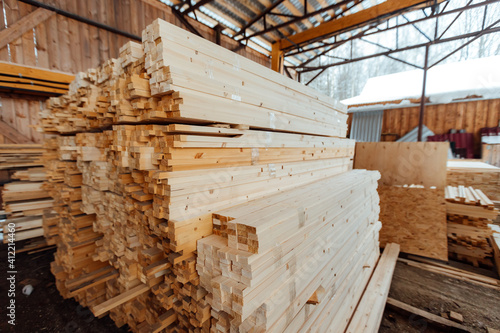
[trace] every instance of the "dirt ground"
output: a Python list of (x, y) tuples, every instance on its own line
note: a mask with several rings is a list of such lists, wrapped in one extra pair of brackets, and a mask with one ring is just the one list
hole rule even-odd
[[(395, 299), (437, 315), (454, 311), (463, 315), (464, 321), (463, 325), (469, 327), (475, 332), (487, 332), (487, 327), (496, 329), (500, 329), (500, 290), (481, 286), (430, 272), (398, 262), (393, 278), (389, 296)], [(379, 333), (400, 332), (441, 332), (422, 321), (411, 317), (405, 317), (386, 308)]]
[[(73, 300), (64, 300), (58, 293), (49, 265), (53, 258), (53, 250), (32, 254), (21, 253), (16, 256), (17, 275), (16, 287), (16, 327), (9, 325), (3, 311), (7, 305), (8, 281), (4, 278), (0, 279), (1, 309), (0, 332), (26, 332), (33, 333), (43, 332), (66, 333), (104, 333), (127, 332), (126, 327), (116, 328), (111, 320), (106, 316), (100, 319), (95, 318), (88, 309), (80, 306)], [(500, 329), (500, 291), (457, 280), (398, 263), (394, 275), (389, 296), (419, 308), (438, 315), (451, 310), (462, 314), (467, 326), (478, 332), (486, 332), (486, 327)], [(384, 333), (395, 332), (402, 333), (441, 332), (423, 322), (396, 313), (390, 309), (386, 309), (379, 332)], [(3, 243), (0, 247), (1, 268), (3, 272), (7, 271), (7, 248)], [(30, 296), (22, 295), (21, 288), (28, 281), (34, 286), (34, 290)], [(18, 249), (23, 245), (18, 244)]]
[[(54, 250), (34, 254), (20, 253), (16, 255), (17, 280), (16, 285), (16, 326), (8, 325), (5, 311), (8, 300), (8, 282), (3, 272), (7, 272), (7, 246), (1, 243), (0, 248), (1, 267), (0, 292), (1, 309), (0, 332), (33, 333), (49, 332), (60, 333), (101, 333), (128, 332), (125, 328), (120, 329), (115, 326), (113, 321), (107, 316), (101, 319), (95, 318), (89, 310), (80, 306), (73, 300), (64, 300), (56, 289), (55, 280), (50, 271), (50, 263), (53, 259)], [(35, 288), (30, 296), (26, 296), (21, 292), (22, 286), (28, 280)], [(22, 241), (16, 245), (18, 249), (22, 247)]]

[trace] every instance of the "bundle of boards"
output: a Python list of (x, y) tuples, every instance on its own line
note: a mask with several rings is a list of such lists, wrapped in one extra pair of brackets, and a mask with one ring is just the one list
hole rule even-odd
[(481, 190), (491, 201), (500, 201), (500, 168), (487, 163), (471, 161), (452, 160), (447, 162), (447, 169), (446, 184), (450, 186), (471, 186), (478, 190)]
[[(217, 295), (200, 278), (206, 271), (205, 261), (216, 260), (203, 251), (204, 262), (197, 260), (197, 240), (216, 237), (223, 241), (231, 226), (216, 219), (233, 207), (236, 213), (254, 212), (266, 202), (282, 202), (268, 208), (269, 216), (260, 216), (260, 222), (277, 223), (288, 206), (283, 201), (304, 199), (287, 221), (294, 229), (282, 234), (297, 242), (302, 236), (308, 239), (301, 248), (305, 252), (319, 254), (314, 239), (331, 240), (339, 232), (348, 243), (323, 244), (328, 265), (336, 264), (341, 254), (353, 264), (340, 267), (342, 276), (323, 285), (330, 298), (342, 289), (342, 299), (349, 299), (352, 306), (337, 320), (349, 320), (378, 258), (378, 199), (375, 188), (378, 172), (351, 171), (355, 142), (345, 139), (347, 114), (332, 107), (334, 101), (313, 90), (161, 20), (157, 20), (143, 31), (143, 44), (128, 43), (122, 47), (119, 59), (109, 60), (100, 67), (77, 75), (67, 94), (47, 101), (47, 109), (41, 112), (43, 132), (60, 135), (45, 142), (46, 151), (44, 159), (48, 174), (47, 187), (54, 199), (55, 213), (47, 212), (44, 217), (45, 236), (58, 249), (51, 267), (60, 293), (90, 307), (96, 317), (108, 313), (118, 326), (127, 325), (135, 332), (206, 332), (230, 329), (224, 320), (239, 317), (227, 308), (212, 308)], [(262, 257), (273, 241), (249, 230), (247, 240), (238, 230), (237, 239), (231, 238), (235, 261), (263, 250)], [(334, 298), (323, 301), (314, 316), (321, 321), (339, 303)], [(299, 322), (312, 311), (303, 295), (293, 310)], [(321, 285), (310, 280), (328, 272), (318, 267), (307, 276), (307, 293)], [(378, 316), (368, 320), (365, 315), (358, 323), (377, 326)], [(351, 281), (343, 281), (354, 275), (359, 278), (354, 291), (350, 292)], [(377, 283), (390, 281), (391, 274), (381, 274)], [(256, 317), (253, 308), (244, 310), (246, 316)], [(316, 198), (324, 193), (321, 203), (306, 197), (310, 194)], [(390, 266), (396, 250), (383, 263)], [(287, 320), (279, 325), (283, 331), (291, 323)], [(297, 254), (283, 250), (283, 258)], [(367, 304), (381, 299), (370, 295)], [(255, 330), (242, 326), (240, 332)], [(352, 205), (342, 197), (352, 198)], [(355, 235), (345, 224), (352, 225)], [(350, 191), (360, 194), (357, 199)]]
[[(0, 147), (0, 170), (4, 170), (10, 174), (9, 179), (14, 181), (5, 184), (2, 191), (2, 202), (6, 215), (6, 220), (2, 222), (4, 236), (2, 240), (6, 243), (13, 239), (19, 241), (43, 236), (42, 221), (43, 210), (52, 208), (52, 199), (45, 189), (43, 189), (43, 183), (46, 178), (45, 170), (42, 166), (42, 155), (44, 150), (41, 144), (2, 144)], [(8, 237), (10, 233), (15, 237)], [(6, 228), (7, 224), (12, 227)]]
[(480, 190), (469, 187), (461, 186), (455, 187), (451, 186), (447, 186), (445, 192), (448, 227), (448, 248), (450, 257), (460, 260), (466, 261), (476, 266), (482, 265), (489, 267), (493, 266), (493, 259), (495, 254), (493, 240), (493, 232), (490, 226), (492, 222), (498, 215), (498, 210), (494, 208), (493, 202)]
[(41, 158), (44, 151), (42, 145), (38, 144), (0, 144), (0, 170), (6, 170), (20, 168), (36, 167), (41, 165)]

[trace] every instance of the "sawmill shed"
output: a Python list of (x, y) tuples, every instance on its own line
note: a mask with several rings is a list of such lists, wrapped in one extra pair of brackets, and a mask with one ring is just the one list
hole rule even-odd
[(253, 332), (352, 332), (500, 332), (500, 125), (500, 60), (499, 56), (500, 0), (0, 0), (0, 256), (2, 264), (0, 332), (194, 332), (198, 333)]
[[(426, 105), (423, 123), (433, 134), (446, 134), (453, 130), (471, 133), (474, 141), (474, 152), (478, 158), (481, 154), (481, 145), (482, 129), (499, 127), (500, 81), (500, 69), (497, 65), (500, 61), (500, 57), (496, 56), (437, 66), (429, 71), (426, 95)], [(396, 141), (402, 138), (418, 126), (421, 92), (422, 71), (415, 70), (369, 79), (361, 95), (341, 101), (347, 106), (352, 118), (350, 124), (350, 137), (358, 141)]]

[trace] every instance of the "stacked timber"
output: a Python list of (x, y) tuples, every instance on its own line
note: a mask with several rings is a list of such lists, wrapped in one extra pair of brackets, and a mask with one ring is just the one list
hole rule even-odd
[(25, 168), (41, 166), (42, 164), (41, 158), (44, 151), (42, 145), (38, 144), (0, 144), (0, 170), (4, 170), (20, 168)]
[(493, 232), (490, 238), (490, 240), (493, 250), (493, 257), (497, 271), (500, 277), (500, 226), (499, 226), (495, 224), (490, 224), (489, 226)]
[(476, 266), (483, 265), (488, 267), (492, 266), (492, 259), (494, 255), (491, 239), (493, 233), (489, 225), (498, 215), (498, 210), (495, 209), (492, 201), (480, 190), (469, 187), (461, 186), (455, 187), (451, 186), (447, 186), (445, 191), (447, 212), (448, 230), (448, 246), (450, 257), (471, 263)]
[[(30, 169), (19, 170), (14, 173), (12, 177), (13, 181), (4, 185), (2, 195), (3, 208), (6, 214), (6, 219), (3, 223), (4, 243), (11, 239), (18, 241), (43, 236), (42, 219), (43, 211), (52, 207), (53, 200), (43, 187), (43, 183), (46, 177), (45, 169), (41, 168), (28, 168)], [(14, 237), (7, 236), (13, 230), (15, 230)], [(15, 225), (15, 227), (6, 228), (5, 225)]]
[[(364, 290), (379, 256), (378, 234), (381, 224), (377, 221), (379, 206), (376, 190), (379, 173), (358, 170), (307, 185), (272, 196), (220, 211), (214, 215), (215, 234), (198, 241), (197, 268), (202, 286), (209, 292), (207, 299), (212, 308), (212, 325), (217, 332), (242, 331), (282, 332), (286, 329), (324, 331), (331, 327), (344, 331)], [(310, 297), (314, 297), (315, 306), (308, 306)]]
[[(225, 240), (221, 233), (227, 233), (227, 228), (214, 222), (214, 214), (225, 214), (229, 208), (261, 200), (282, 200), (295, 194), (295, 201), (315, 192), (309, 186), (326, 195), (321, 205), (313, 200), (304, 201), (299, 218), (304, 224), (295, 225), (295, 242), (301, 237), (319, 237), (320, 231), (328, 229), (327, 240), (336, 238), (331, 226), (351, 235), (345, 224), (356, 225), (357, 231), (345, 247), (333, 246), (326, 252), (329, 265), (336, 263), (341, 253), (350, 259), (354, 266), (343, 266), (343, 277), (363, 274), (355, 293), (345, 289), (342, 295), (355, 304), (378, 257), (376, 173), (362, 171), (351, 173), (355, 142), (346, 139), (346, 113), (334, 108), (331, 99), (233, 53), (157, 19), (143, 32), (143, 45), (130, 42), (122, 47), (119, 59), (109, 60), (100, 67), (77, 75), (66, 95), (48, 100), (46, 109), (41, 112), (41, 129), (58, 137), (46, 141), (44, 159), (47, 175), (46, 189), (54, 199), (54, 213), (44, 215), (44, 231), (50, 243), (58, 245), (51, 268), (60, 293), (90, 307), (97, 317), (108, 313), (118, 326), (128, 325), (133, 332), (210, 332), (226, 315), (210, 306), (214, 297), (202, 284), (197, 269), (197, 241), (214, 233)], [(271, 241), (263, 235), (251, 234), (257, 240), (256, 246), (238, 251), (268, 251)], [(327, 312), (341, 303), (324, 301), (325, 310), (317, 313), (317, 320), (323, 320)], [(291, 218), (283, 205), (276, 205), (273, 217)], [(343, 279), (336, 279), (327, 292), (332, 295), (333, 286), (347, 286)], [(303, 245), (301, 250), (320, 255), (318, 248), (308, 249)], [(320, 278), (319, 271), (311, 271), (307, 279)], [(303, 315), (310, 312), (302, 306), (296, 309)], [(320, 191), (326, 180), (330, 186)], [(357, 200), (349, 190), (361, 195)], [(342, 195), (353, 199), (352, 205)], [(350, 318), (348, 313), (338, 320)], [(289, 244), (284, 237), (280, 242)]]
[(454, 161), (448, 161), (447, 166), (447, 185), (456, 187), (460, 185), (473, 187), (484, 192), (490, 200), (496, 201), (500, 201), (500, 167), (481, 162), (453, 160)]

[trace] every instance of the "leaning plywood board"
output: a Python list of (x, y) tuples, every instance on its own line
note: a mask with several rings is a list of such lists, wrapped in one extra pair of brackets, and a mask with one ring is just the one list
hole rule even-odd
[(446, 182), (446, 161), (449, 144), (438, 142), (357, 142), (354, 163), (354, 168), (359, 169), (377, 170), (381, 172), (382, 177), (379, 183), (381, 185), (400, 185), (411, 184), (422, 185), (426, 187), (434, 186), (440, 189), (444, 189)]
[(396, 243), (400, 244), (402, 252), (448, 261), (446, 209), (443, 190), (415, 187), (380, 186), (378, 190), (380, 197), (380, 220), (382, 224), (380, 235), (381, 247), (388, 243)]

